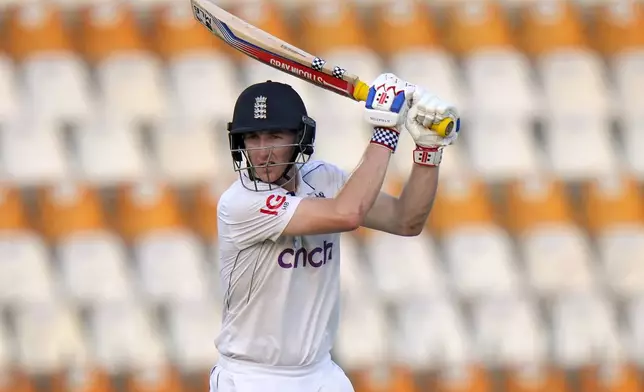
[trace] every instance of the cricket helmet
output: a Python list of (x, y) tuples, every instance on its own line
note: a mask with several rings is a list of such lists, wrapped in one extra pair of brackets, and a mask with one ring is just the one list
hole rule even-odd
[[(247, 173), (249, 178), (257, 184), (256, 170), (261, 167), (253, 165), (249, 158), (248, 151), (244, 142), (244, 135), (255, 132), (275, 130), (285, 130), (294, 132), (296, 136), (295, 143), (291, 145), (277, 146), (276, 147), (293, 147), (293, 154), (290, 161), (282, 164), (286, 166), (281, 177), (289, 181), (288, 173), (294, 165), (300, 166), (308, 161), (313, 153), (316, 127), (316, 122), (308, 114), (304, 102), (298, 93), (289, 85), (268, 80), (268, 81), (252, 85), (245, 89), (236, 100), (232, 121), (227, 126), (231, 154), (235, 171)], [(270, 150), (274, 147), (264, 147)]]

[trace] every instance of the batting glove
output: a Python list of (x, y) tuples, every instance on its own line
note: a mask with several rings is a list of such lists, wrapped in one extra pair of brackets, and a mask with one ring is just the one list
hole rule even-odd
[(382, 145), (394, 152), (398, 143), (399, 135), (399, 128), (404, 124), (409, 110), (411, 106), (409, 100), (411, 98), (416, 87), (402, 80), (396, 76), (390, 73), (384, 73), (377, 77), (371, 85), (365, 105), (364, 117), (367, 122), (374, 127), (374, 131), (371, 141), (373, 143)]
[[(442, 100), (435, 95), (425, 91), (417, 87), (414, 91), (411, 100), (411, 107), (407, 115), (405, 123), (405, 127), (411, 135), (416, 144), (416, 148), (413, 153), (414, 162), (421, 165), (432, 166), (437, 166), (441, 163), (443, 148), (455, 142), (458, 137), (460, 129), (460, 119), (456, 108), (452, 105)], [(453, 130), (447, 135), (443, 137), (438, 134), (430, 128), (432, 124), (437, 124), (447, 118), (451, 118), (455, 124)]]

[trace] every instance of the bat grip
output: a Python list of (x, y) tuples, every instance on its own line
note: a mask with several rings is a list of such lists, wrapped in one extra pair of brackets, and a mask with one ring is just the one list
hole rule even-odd
[[(454, 129), (455, 124), (453, 120), (449, 118), (445, 118), (440, 123), (431, 125), (430, 128), (440, 136), (445, 137), (449, 136)], [(365, 83), (358, 80), (354, 88), (354, 92), (353, 94), (355, 99), (361, 102), (365, 102), (367, 99), (370, 87)]]

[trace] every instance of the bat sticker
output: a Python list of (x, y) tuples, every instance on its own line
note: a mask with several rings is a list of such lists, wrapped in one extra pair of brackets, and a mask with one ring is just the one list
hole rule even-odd
[(196, 4), (193, 3), (194, 14), (198, 21), (204, 25), (211, 33), (217, 33), (213, 27), (213, 21), (214, 17), (206, 11)]

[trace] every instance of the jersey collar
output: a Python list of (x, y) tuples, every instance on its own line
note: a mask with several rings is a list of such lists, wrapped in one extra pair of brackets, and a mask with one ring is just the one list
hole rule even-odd
[[(241, 180), (244, 186), (249, 189), (256, 189), (261, 192), (270, 191), (275, 191), (279, 190), (287, 192), (285, 189), (277, 185), (273, 184), (266, 183), (261, 181), (253, 181), (245, 172), (241, 174)], [(299, 164), (299, 168), (296, 172), (297, 189), (295, 193), (297, 195), (307, 195), (315, 191), (307, 183), (302, 180), (302, 169), (303, 164)]]

